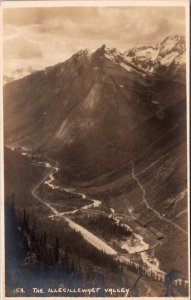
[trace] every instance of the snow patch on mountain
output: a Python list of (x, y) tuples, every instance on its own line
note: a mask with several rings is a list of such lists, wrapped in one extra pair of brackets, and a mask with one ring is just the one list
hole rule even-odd
[(169, 78), (175, 78), (180, 80), (184, 80), (184, 75), (186, 59), (185, 54), (186, 49), (185, 38), (184, 36), (175, 35), (171, 35), (163, 40), (162, 42), (153, 46), (149, 46), (139, 47), (133, 48), (127, 51), (123, 55), (124, 58), (132, 64), (141, 69), (147, 72), (154, 73), (158, 75), (166, 76)]
[(172, 62), (179, 54), (178, 52), (171, 52), (169, 53), (163, 57), (161, 58), (160, 59), (160, 64), (162, 65), (169, 66)]

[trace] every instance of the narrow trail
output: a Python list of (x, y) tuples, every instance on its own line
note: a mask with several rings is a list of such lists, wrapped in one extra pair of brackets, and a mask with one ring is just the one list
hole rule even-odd
[[(54, 180), (53, 174), (59, 170), (57, 164), (53, 167), (48, 163), (40, 162), (41, 164), (45, 164), (46, 167), (51, 169), (35, 186), (31, 191), (31, 193), (36, 200), (47, 207), (53, 214), (53, 216), (64, 219), (72, 229), (76, 231), (81, 233), (82, 237), (96, 248), (104, 252), (109, 255), (111, 255), (119, 262), (125, 263), (127, 265), (134, 268), (139, 273), (141, 269), (145, 275), (152, 278), (157, 281), (165, 281), (166, 273), (158, 269), (159, 265), (156, 259), (147, 257), (147, 251), (141, 251), (140, 255), (142, 256), (142, 260), (146, 263), (147, 267), (141, 266), (137, 263), (124, 255), (125, 254), (120, 254), (107, 244), (100, 238), (90, 232), (85, 228), (75, 222), (58, 211), (49, 203), (45, 201), (39, 196), (37, 191), (41, 184), (45, 184), (45, 181), (50, 177), (51, 180)], [(183, 232), (182, 228), (162, 216), (156, 211), (151, 207), (149, 205), (146, 199), (146, 192), (144, 188), (135, 174), (133, 161), (131, 161), (132, 167), (132, 176), (136, 181), (143, 194), (142, 198), (147, 208), (152, 210), (159, 218), (171, 223)], [(83, 197), (83, 199), (88, 199), (87, 196), (81, 193), (76, 192), (72, 189), (62, 188), (69, 193), (75, 193)], [(188, 288), (188, 281), (178, 279), (174, 281), (174, 285), (178, 285), (185, 284)], [(157, 247), (158, 243), (155, 243), (151, 249)], [(116, 212), (111, 208), (112, 215)], [(99, 206), (99, 200), (93, 200), (98, 201), (96, 206)], [(153, 266), (153, 259), (155, 260), (154, 269)], [(15, 150), (14, 148), (10, 150)]]
[[(72, 214), (80, 210), (81, 208), (72, 211), (66, 212), (60, 212), (56, 210), (56, 208), (49, 203), (40, 198), (37, 191), (41, 184), (47, 184), (50, 188), (55, 189), (61, 190), (69, 193), (76, 194), (80, 196), (84, 199), (88, 199), (86, 195), (72, 190), (74, 189), (61, 187), (53, 184), (54, 179), (54, 175), (59, 169), (53, 166), (51, 169), (41, 181), (33, 188), (32, 193), (33, 197), (46, 206), (53, 214), (48, 217), (53, 218), (55, 217), (62, 218), (67, 221), (69, 226), (73, 229), (81, 233), (85, 240), (86, 240), (95, 247), (100, 250), (110, 255), (114, 255), (116, 260), (122, 260), (128, 264), (131, 262), (127, 255), (121, 255), (110, 246), (104, 241), (100, 238), (93, 234), (85, 228), (71, 220), (67, 215)], [(151, 269), (159, 274), (164, 274), (164, 272), (159, 269), (159, 261), (155, 258), (152, 264), (148, 255), (141, 253), (152, 249), (149, 245), (144, 242), (142, 236), (138, 235), (140, 234), (133, 233), (133, 239), (136, 239), (136, 247), (134, 244), (133, 251), (130, 239), (122, 245), (122, 248), (128, 248), (128, 253), (140, 253), (143, 263), (150, 269)], [(109, 217), (113, 217), (117, 223), (120, 223), (118, 219), (114, 217), (115, 211), (111, 208), (112, 215)], [(97, 201), (96, 204), (101, 204), (101, 201), (97, 200), (92, 201)], [(91, 205), (87, 205), (83, 207), (88, 207), (92, 207), (92, 203)], [(129, 228), (128, 229), (132, 231), (128, 225), (124, 225)], [(135, 261), (130, 263), (137, 265)], [(129, 242), (131, 244), (128, 246)]]
[[(95, 247), (100, 250), (110, 255), (114, 255), (116, 260), (124, 258), (122, 259), (126, 261), (126, 263), (129, 263), (129, 259), (126, 255), (122, 255), (118, 254), (115, 250), (104, 241), (100, 238), (93, 234), (85, 228), (80, 225), (76, 223), (67, 216), (68, 214), (69, 213), (71, 214), (79, 210), (79, 209), (69, 212), (64, 213), (58, 211), (49, 203), (45, 201), (38, 195), (37, 191), (41, 184), (43, 184), (47, 182), (48, 179), (49, 184), (48, 185), (53, 188), (55, 187), (52, 182), (54, 178), (53, 175), (56, 171), (57, 173), (58, 168), (54, 167), (51, 168), (51, 169), (41, 181), (33, 188), (32, 193), (33, 197), (38, 201), (46, 206), (53, 214), (48, 217), (53, 218), (55, 217), (62, 218), (69, 223), (67, 224), (73, 229), (81, 233), (85, 240), (86, 240)], [(145, 243), (143, 242), (143, 238), (137, 234), (135, 232), (134, 234), (134, 239), (136, 236), (136, 239), (141, 241), (141, 246), (142, 251), (144, 247), (144, 251), (149, 250), (149, 246)], [(148, 266), (152, 269), (154, 266), (151, 265), (147, 257), (142, 257), (144, 263), (149, 263), (149, 265)], [(163, 273), (158, 267), (159, 267), (159, 263), (156, 259), (157, 263), (157, 269), (155, 265), (155, 271), (160, 274)], [(139, 253), (140, 245), (137, 245), (137, 249)], [(75, 193), (81, 196), (85, 194), (83, 194), (75, 192)], [(67, 189), (67, 193), (68, 191), (70, 194), (70, 189)], [(83, 197), (83, 199), (87, 199), (87, 197)], [(111, 209), (113, 212), (114, 213), (114, 209)], [(61, 189), (65, 190), (65, 187)], [(115, 220), (119, 222), (117, 218)], [(126, 242), (126, 247), (128, 243)], [(72, 191), (71, 191), (72, 194), (74, 192)], [(58, 186), (56, 186), (57, 190)], [(129, 248), (129, 252), (131, 247)]]
[(143, 186), (140, 182), (139, 179), (135, 173), (134, 164), (134, 163), (131, 159), (132, 171), (132, 177), (137, 183), (142, 193), (142, 201), (145, 205), (147, 209), (151, 210), (160, 220), (163, 220), (168, 223), (175, 227), (183, 233), (187, 235), (188, 233), (178, 225), (164, 216), (159, 213), (159, 212), (149, 205), (149, 204), (146, 198), (146, 192)]
[(177, 218), (181, 216), (182, 214), (186, 214), (187, 213), (187, 209), (184, 209), (184, 210), (177, 214), (176, 217)]
[(180, 201), (185, 197), (187, 193), (187, 189), (184, 190), (175, 197), (175, 200), (173, 209), (175, 209), (179, 202)]

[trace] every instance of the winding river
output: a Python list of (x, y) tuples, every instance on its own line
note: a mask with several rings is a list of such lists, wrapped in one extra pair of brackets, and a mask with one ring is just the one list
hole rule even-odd
[[(59, 172), (59, 168), (50, 164), (49, 162), (39, 161), (39, 157), (35, 156), (25, 149), (21, 149), (21, 154), (31, 159), (37, 160), (37, 166), (43, 166), (49, 170), (45, 177), (33, 188), (32, 193), (33, 197), (37, 200), (42, 203), (49, 208), (52, 214), (48, 217), (52, 218), (56, 217), (65, 219), (70, 227), (74, 230), (81, 233), (84, 239), (86, 240), (95, 247), (109, 255), (118, 255), (117, 251), (114, 249), (103, 240), (72, 220), (71, 220), (69, 216), (79, 211), (88, 209), (97, 208), (101, 207), (102, 201), (95, 199), (91, 199), (83, 193), (79, 192), (74, 188), (60, 186), (55, 184), (55, 174)], [(123, 226), (127, 227), (132, 233), (130, 237), (128, 237), (126, 241), (122, 241), (118, 244), (122, 249), (126, 250), (129, 255), (136, 254), (140, 257), (142, 261), (144, 266), (149, 270), (155, 271), (160, 274), (165, 274), (160, 268), (160, 264), (157, 258), (153, 254), (149, 254), (150, 247), (148, 243), (145, 242), (143, 237), (140, 234), (133, 232), (132, 228), (127, 225), (120, 222), (119, 218), (116, 217), (114, 208), (110, 208), (111, 213), (109, 217), (114, 219), (116, 223), (119, 223)], [(60, 212), (54, 207), (49, 203), (42, 200), (39, 196), (37, 192), (39, 188), (43, 183), (53, 190), (65, 191), (64, 192), (77, 195), (83, 199), (91, 202), (90, 204), (86, 204), (80, 208), (65, 212)], [(123, 257), (123, 261), (128, 259), (126, 255)], [(13, 147), (8, 147), (13, 151), (16, 149)], [(120, 259), (121, 259), (123, 255), (120, 255)]]
[[(130, 237), (128, 237), (127, 241), (120, 243), (120, 247), (125, 250), (130, 254), (136, 254), (140, 255), (144, 265), (150, 270), (157, 272), (161, 274), (165, 274), (160, 268), (160, 264), (158, 259), (152, 255), (147, 252), (150, 250), (149, 244), (145, 242), (143, 237), (135, 232), (126, 224), (120, 223), (122, 227), (123, 226), (127, 227), (132, 233)], [(60, 217), (75, 214), (75, 213), (84, 209), (88, 209), (95, 208), (101, 206), (102, 202), (100, 200), (90, 199), (84, 193), (78, 192), (73, 188), (67, 188), (54, 184), (55, 179), (54, 175), (59, 171), (58, 167), (54, 167), (49, 164), (44, 163), (45, 168), (52, 168), (52, 171), (49, 175), (44, 181), (44, 184), (50, 186), (48, 187), (52, 189), (74, 194), (79, 195), (82, 199), (91, 201), (91, 204), (87, 204), (80, 208), (71, 211), (59, 213), (56, 210), (56, 215)], [(100, 250), (112, 255), (112, 254), (116, 256), (117, 252), (109, 246), (109, 249), (107, 244), (101, 240), (100, 244), (100, 239), (94, 236), (90, 238), (91, 233), (87, 230), (78, 224), (72, 221), (71, 219), (67, 218), (70, 227), (77, 231), (81, 233), (84, 238)], [(120, 221), (115, 215), (115, 210), (112, 208), (110, 208), (111, 212), (112, 213), (108, 216), (113, 218), (118, 224)], [(55, 212), (55, 207), (54, 210), (54, 215), (49, 216), (54, 218)], [(44, 164), (41, 161), (40, 164)]]

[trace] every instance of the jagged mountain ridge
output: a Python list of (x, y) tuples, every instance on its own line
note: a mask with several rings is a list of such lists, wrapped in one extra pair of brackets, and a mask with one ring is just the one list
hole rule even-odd
[[(129, 66), (138, 70), (141, 72), (148, 72), (173, 78), (177, 79), (184, 81), (185, 79), (184, 75), (185, 71), (185, 63), (186, 59), (185, 55), (186, 49), (186, 45), (185, 36), (173, 35), (165, 38), (162, 42), (158, 43), (154, 46), (149, 46), (135, 47), (128, 50), (123, 53), (115, 48), (110, 49), (105, 47), (105, 56), (117, 63), (124, 63), (124, 66)], [(27, 66), (29, 67), (16, 69), (16, 70), (9, 74), (4, 74), (4, 84), (16, 80), (20, 79), (31, 74), (35, 72), (31, 66)], [(91, 56), (91, 52), (88, 48), (84, 51)], [(83, 50), (78, 52), (79, 54), (83, 52)]]
[(133, 64), (141, 69), (151, 73), (156, 74), (160, 76), (167, 76), (165, 77), (183, 81), (185, 81), (185, 68), (186, 56), (185, 58), (186, 46), (185, 37), (183, 36), (173, 35), (175, 36), (170, 36), (166, 38), (160, 43), (153, 46), (136, 47), (129, 50), (124, 53), (124, 57)]
[[(172, 266), (186, 273), (187, 269), (186, 259), (177, 256), (177, 252), (187, 254), (187, 215), (186, 144), (186, 95), (185, 76), (179, 77), (180, 73), (176, 73), (176, 60), (168, 66), (168, 71), (164, 74), (145, 69), (129, 60), (116, 49), (109, 49), (103, 46), (92, 53), (87, 50), (80, 51), (64, 62), (34, 73), (24, 78), (9, 83), (4, 86), (4, 122), (5, 144), (21, 147), (46, 154), (59, 162), (61, 171), (56, 179), (63, 186), (67, 183), (71, 186), (81, 188), (94, 199), (101, 199), (118, 212), (128, 215), (133, 211), (134, 216), (138, 222), (163, 236), (162, 245), (157, 250), (164, 269), (167, 273)], [(133, 177), (132, 162), (134, 167), (134, 175), (139, 179), (139, 185)], [(152, 210), (147, 209), (144, 199), (152, 206)], [(165, 221), (164, 218), (174, 222), (177, 226)], [(181, 61), (181, 54), (175, 59)], [(169, 55), (166, 51), (164, 46), (164, 55)], [(184, 66), (181, 72), (185, 72)]]
[[(82, 50), (64, 62), (34, 73), (22, 79), (11, 82), (4, 87), (5, 143), (13, 144), (44, 152), (62, 161), (64, 165), (81, 172), (92, 172), (91, 176), (110, 170), (115, 167), (126, 157), (134, 152), (143, 142), (139, 134), (132, 133), (139, 128), (145, 139), (144, 143), (148, 143), (149, 127), (145, 132), (140, 129), (153, 117), (153, 127), (156, 127), (156, 135), (160, 123), (167, 117), (165, 112), (168, 108), (177, 104), (185, 94), (185, 88), (183, 84), (156, 76), (143, 70), (127, 61), (121, 53), (115, 49), (108, 49), (104, 45), (93, 53), (87, 50)], [(96, 164), (101, 158), (101, 164)]]

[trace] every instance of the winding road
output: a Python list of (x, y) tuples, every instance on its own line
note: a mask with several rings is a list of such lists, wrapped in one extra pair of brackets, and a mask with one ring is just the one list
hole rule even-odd
[[(130, 260), (126, 254), (122, 255), (120, 254), (110, 246), (103, 240), (85, 228), (71, 220), (71, 218), (67, 217), (68, 214), (72, 214), (81, 209), (79, 209), (68, 212), (61, 213), (54, 207), (49, 203), (45, 201), (39, 196), (37, 191), (41, 184), (47, 184), (51, 189), (56, 189), (70, 193), (76, 194), (80, 196), (84, 199), (88, 199), (86, 195), (81, 193), (77, 192), (70, 188), (66, 188), (58, 186), (53, 183), (54, 178), (53, 174), (59, 171), (58, 167), (55, 167), (48, 165), (49, 169), (51, 166), (51, 169), (41, 181), (33, 188), (32, 193), (33, 197), (38, 201), (46, 206), (53, 214), (48, 217), (54, 218), (55, 217), (64, 219), (72, 229), (82, 234), (83, 238), (99, 250), (104, 252), (109, 255), (114, 255), (116, 260), (122, 261), (125, 263), (129, 264)], [(122, 243), (121, 246), (122, 249), (127, 249), (129, 253), (134, 254), (139, 253), (141, 258), (143, 262), (146, 266), (159, 274), (164, 274), (164, 272), (159, 269), (159, 262), (156, 258), (152, 259), (152, 264), (151, 259), (147, 253), (146, 255), (146, 251), (154, 248), (150, 248), (148, 244), (144, 242), (143, 237), (138, 234), (133, 233), (131, 237), (127, 241)], [(90, 207), (101, 204), (101, 201), (97, 200), (93, 200), (93, 204), (86, 205), (82, 208)], [(112, 214), (108, 216), (111, 217), (119, 224), (119, 220), (114, 216), (115, 212), (111, 207)], [(140, 266), (132, 261), (138, 268)], [(128, 228), (132, 231), (128, 225), (124, 224), (124, 226), (128, 226)]]
[(56, 171), (56, 167), (52, 167), (52, 168), (40, 182), (33, 188), (32, 193), (33, 197), (38, 201), (48, 207), (49, 209), (56, 217), (63, 218), (74, 231), (80, 232), (84, 239), (86, 240), (95, 247), (109, 255), (117, 255), (117, 252), (102, 240), (86, 229), (73, 221), (62, 213), (61, 213), (54, 208), (51, 204), (45, 201), (38, 195), (37, 191), (41, 184), (43, 184), (47, 179), (50, 176)]
[[(39, 187), (46, 182), (51, 183), (54, 179), (53, 174), (59, 171), (58, 166), (51, 166), (50, 164), (43, 162), (38, 162), (44, 165), (48, 168), (50, 168), (49, 172), (35, 185), (31, 192), (34, 198), (39, 202), (47, 207), (53, 214), (53, 216), (64, 219), (72, 229), (80, 233), (86, 241), (93, 245), (93, 246), (109, 255), (111, 255), (119, 262), (125, 263), (130, 266), (134, 265), (135, 269), (139, 270), (140, 268), (139, 264), (131, 260), (125, 255), (121, 255), (104, 241), (80, 225), (76, 223), (68, 217), (63, 213), (61, 213), (54, 208), (51, 204), (45, 201), (39, 196), (38, 191)], [(142, 267), (146, 275), (153, 278), (152, 276), (154, 273), (154, 280), (160, 280), (165, 281), (165, 273), (159, 269), (159, 264), (155, 262), (154, 267), (152, 262), (148, 259), (146, 251), (140, 251), (143, 262), (146, 262), (147, 268)], [(132, 167), (132, 177), (137, 183), (139, 187), (142, 192), (142, 200), (145, 205), (149, 209), (160, 219), (170, 223), (184, 233), (187, 234), (182, 228), (170, 220), (160, 215), (160, 213), (150, 206), (146, 198), (146, 192), (143, 186), (140, 182), (139, 179), (135, 173), (134, 167), (134, 163), (135, 162), (131, 161)], [(72, 189), (65, 188), (59, 187), (66, 192), (80, 195), (84, 199), (88, 199), (86, 195), (76, 192)], [(93, 200), (95, 204), (99, 206), (101, 201), (97, 200)], [(112, 215), (110, 216), (114, 216), (115, 210), (111, 209)], [(182, 281), (181, 279), (177, 279), (176, 282)], [(153, 247), (154, 249), (157, 245), (157, 242)], [(188, 280), (184, 282), (188, 285)], [(14, 148), (10, 150), (16, 150)]]
[(145, 205), (147, 209), (151, 210), (159, 219), (169, 223), (173, 226), (177, 228), (178, 230), (187, 235), (188, 235), (188, 232), (186, 231), (178, 225), (164, 216), (159, 213), (159, 212), (149, 205), (149, 204), (146, 197), (146, 191), (143, 186), (140, 182), (139, 178), (136, 176), (134, 167), (134, 163), (131, 159), (132, 171), (132, 177), (137, 183), (142, 193), (142, 200)]

